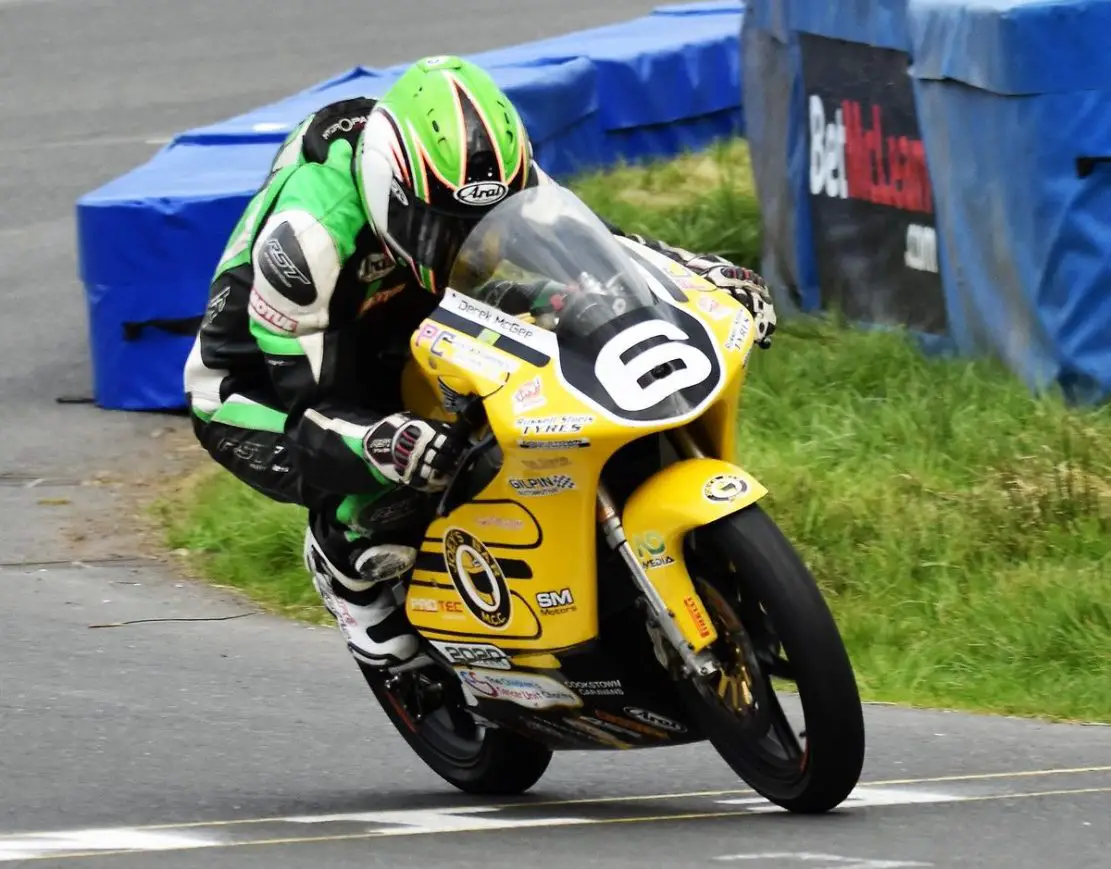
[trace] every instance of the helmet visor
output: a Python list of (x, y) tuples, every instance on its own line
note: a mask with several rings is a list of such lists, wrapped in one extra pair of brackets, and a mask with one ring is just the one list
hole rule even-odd
[[(469, 234), (485, 215), (502, 200), (486, 206), (452, 200), (450, 195), (437, 198), (437, 205), (432, 205), (416, 196), (411, 189), (402, 189), (396, 180), (388, 200), (388, 232), (395, 245), (413, 260), (414, 267), (428, 269), (432, 274), (434, 285), (426, 288), (437, 291), (445, 287), (460, 249)], [(536, 187), (539, 181), (537, 173), (531, 167), (524, 183), (524, 188)], [(511, 187), (506, 194), (512, 196), (515, 192)]]
[(391, 196), (388, 231), (393, 240), (413, 261), (414, 266), (430, 270), (436, 284), (427, 289), (442, 290), (445, 285), (459, 251), (466, 237), (482, 217), (482, 212), (467, 217), (437, 209), (411, 195), (404, 206)]

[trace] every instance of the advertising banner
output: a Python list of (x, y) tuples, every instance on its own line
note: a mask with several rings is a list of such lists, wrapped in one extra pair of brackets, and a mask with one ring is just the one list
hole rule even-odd
[(799, 33), (807, 113), (810, 209), (815, 252), (824, 306), (839, 308), (849, 319), (904, 327), (936, 334), (947, 333), (946, 307), (938, 268), (933, 196), (908, 73), (908, 56), (903, 52)]

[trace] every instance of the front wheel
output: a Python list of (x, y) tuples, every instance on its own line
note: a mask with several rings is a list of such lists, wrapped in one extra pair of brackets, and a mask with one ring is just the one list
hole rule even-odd
[(453, 677), (433, 666), (394, 677), (361, 665), (363, 674), (387, 716), (416, 754), (440, 777), (464, 792), (487, 795), (516, 795), (525, 792), (540, 779), (550, 763), (552, 750), (510, 732), (482, 727), (468, 711)]
[[(682, 686), (691, 712), (725, 762), (762, 796), (795, 813), (821, 813), (836, 807), (851, 793), (860, 778), (865, 750), (863, 712), (853, 671), (839, 631), (812, 575), (778, 527), (756, 504), (697, 530), (688, 541), (688, 566), (720, 636), (712, 647), (723, 669), (702, 681), (688, 681)], [(773, 688), (773, 680), (794, 682), (805, 722), (802, 734), (795, 732)]]

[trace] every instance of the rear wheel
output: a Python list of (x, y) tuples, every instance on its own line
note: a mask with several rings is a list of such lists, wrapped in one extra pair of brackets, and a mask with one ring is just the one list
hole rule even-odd
[(434, 666), (394, 676), (366, 667), (361, 667), (363, 674), (387, 716), (417, 755), (437, 774), (467, 794), (514, 795), (527, 791), (542, 777), (552, 757), (551, 749), (507, 731), (482, 727), (468, 711), (454, 677)]
[[(688, 553), (688, 566), (720, 636), (712, 648), (722, 665), (722, 672), (683, 686), (691, 711), (720, 755), (758, 793), (792, 812), (823, 813), (839, 805), (856, 786), (862, 769), (865, 747), (863, 712), (851, 664), (833, 618), (812, 575), (778, 527), (756, 504), (696, 531)], [(805, 723), (800, 734), (792, 726), (772, 682), (794, 682)]]

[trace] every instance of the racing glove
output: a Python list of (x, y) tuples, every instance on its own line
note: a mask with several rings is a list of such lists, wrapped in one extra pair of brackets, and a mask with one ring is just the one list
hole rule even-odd
[(567, 292), (567, 286), (544, 278), (526, 282), (521, 282), (506, 280), (497, 280), (489, 283), (483, 287), (479, 299), (511, 315), (529, 314), (534, 315), (545, 313), (557, 312), (562, 308)]
[(714, 255), (698, 255), (684, 249), (670, 246), (658, 241), (646, 239), (638, 235), (629, 235), (631, 239), (680, 263), (711, 283), (717, 288), (728, 293), (745, 307), (753, 317), (756, 330), (755, 344), (763, 348), (768, 348), (777, 325), (777, 317), (766, 281), (753, 271), (735, 265), (722, 257)]
[(385, 478), (418, 491), (427, 493), (443, 491), (467, 443), (452, 433), (450, 425), (445, 422), (425, 419), (408, 413), (397, 413), (389, 416), (370, 428), (363, 440), (363, 451), (368, 462)]

